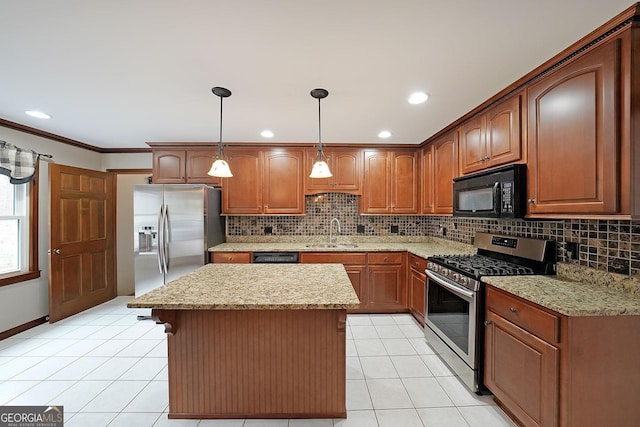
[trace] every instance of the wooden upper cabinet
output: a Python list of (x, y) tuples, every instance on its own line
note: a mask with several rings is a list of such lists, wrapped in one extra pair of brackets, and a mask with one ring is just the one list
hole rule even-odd
[(457, 132), (455, 131), (440, 138), (433, 143), (433, 207), (430, 213), (443, 214), (452, 214), (453, 210), (453, 179), (458, 176), (458, 139)]
[(234, 176), (230, 178), (224, 178), (222, 185), (223, 204), (221, 213), (231, 215), (290, 214), (303, 214), (305, 209), (302, 185), (303, 150), (298, 149), (246, 150), (238, 148), (229, 148), (226, 152), (229, 158), (229, 165)]
[(370, 214), (417, 214), (419, 209), (418, 198), (418, 152), (411, 151), (366, 150), (364, 154), (364, 176), (363, 195), (360, 201), (360, 212)]
[(459, 129), (460, 173), (465, 174), (500, 165), (515, 162), (522, 160), (521, 105), (522, 94), (517, 94), (498, 104), (481, 114), (465, 122)]
[(420, 186), (421, 194), (420, 201), (421, 199), (421, 213), (426, 214), (433, 213), (434, 207), (434, 144), (429, 144), (421, 150)]
[(621, 48), (621, 38), (615, 38), (557, 69), (528, 87), (528, 149), (529, 161), (528, 174), (529, 216), (537, 214), (621, 214), (620, 195), (620, 161), (621, 141), (619, 132)]
[(390, 212), (400, 214), (415, 214), (419, 213), (418, 197), (419, 167), (418, 169), (419, 160), (418, 153), (414, 150), (405, 152), (391, 152), (391, 177), (390, 181), (391, 185), (391, 201)]
[(292, 149), (275, 149), (271, 151), (264, 152), (263, 188), (263, 214), (304, 214), (305, 210), (302, 173), (303, 169), (303, 151)]
[(186, 150), (186, 183), (201, 183), (216, 186), (221, 186), (221, 178), (208, 175), (208, 173), (217, 155), (217, 149), (202, 149), (198, 150)]
[(186, 150), (153, 150), (153, 161), (152, 178), (154, 183), (161, 184), (166, 184), (185, 183), (186, 177)]
[(391, 202), (391, 187), (390, 180), (391, 178), (389, 152), (380, 150), (368, 150), (364, 152), (364, 171), (363, 194), (360, 200), (361, 205), (360, 209), (361, 213), (377, 214), (388, 213)]
[(305, 194), (315, 194), (321, 192), (340, 192), (359, 195), (362, 195), (362, 151), (360, 150), (335, 148), (333, 149), (325, 149), (324, 152), (327, 157), (329, 167), (333, 175), (331, 178), (314, 179), (309, 177), (317, 153), (316, 149), (305, 151), (305, 168), (303, 172), (305, 179)]
[(222, 213), (231, 215), (244, 214), (252, 214), (257, 215), (262, 213), (262, 203), (263, 199), (262, 184), (262, 170), (263, 166), (262, 157), (262, 152), (258, 150), (248, 150), (229, 148), (225, 150), (233, 177), (222, 179)]

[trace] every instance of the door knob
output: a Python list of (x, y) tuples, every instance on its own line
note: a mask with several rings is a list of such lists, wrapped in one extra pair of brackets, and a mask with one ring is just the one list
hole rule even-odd
[(535, 203), (535, 199), (529, 199), (528, 198), (527, 203), (531, 204)]
[(56, 248), (52, 250), (51, 249), (50, 253), (57, 254), (61, 254), (61, 250), (58, 248)]
[(484, 321), (484, 325), (487, 326), (489, 326), (494, 322), (490, 321)]

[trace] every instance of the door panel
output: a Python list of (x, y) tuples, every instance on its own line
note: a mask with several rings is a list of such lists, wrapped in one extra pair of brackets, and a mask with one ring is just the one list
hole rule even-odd
[(111, 299), (116, 296), (115, 269), (115, 212), (113, 174), (53, 164), (49, 168), (50, 192), (50, 241), (49, 316), (52, 323)]

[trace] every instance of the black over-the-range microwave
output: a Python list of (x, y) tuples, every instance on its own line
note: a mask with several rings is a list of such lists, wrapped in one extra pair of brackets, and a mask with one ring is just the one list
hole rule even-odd
[(453, 179), (453, 215), (458, 216), (487, 218), (523, 218), (526, 213), (526, 164), (516, 164)]

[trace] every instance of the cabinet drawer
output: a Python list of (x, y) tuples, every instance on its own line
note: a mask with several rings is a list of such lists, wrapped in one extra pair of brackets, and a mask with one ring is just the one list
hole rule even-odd
[(409, 254), (409, 264), (410, 268), (422, 273), (425, 273), (427, 263), (426, 259), (417, 256), (412, 254)]
[(403, 258), (403, 252), (393, 252), (385, 253), (387, 252), (379, 253), (373, 252), (368, 254), (368, 260), (369, 264), (382, 264), (380, 265), (389, 264), (402, 264)]
[(486, 286), (486, 303), (487, 309), (495, 313), (535, 335), (550, 342), (559, 343), (560, 316), (545, 311), (517, 297), (508, 295), (493, 288), (490, 286)]
[(366, 265), (366, 253), (334, 252), (301, 252), (300, 257), (301, 263), (336, 263), (346, 265)]
[(251, 253), (247, 252), (213, 252), (213, 263), (251, 263)]

